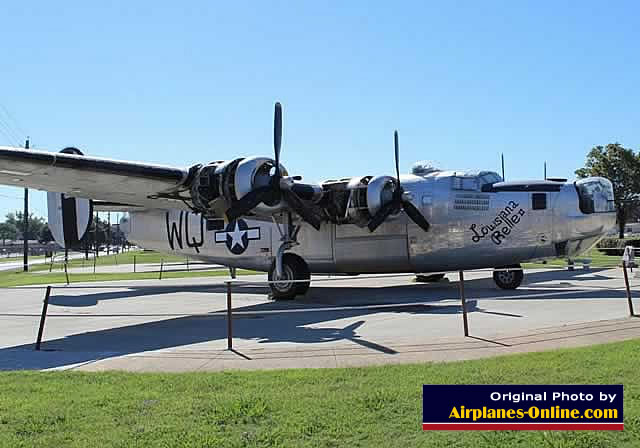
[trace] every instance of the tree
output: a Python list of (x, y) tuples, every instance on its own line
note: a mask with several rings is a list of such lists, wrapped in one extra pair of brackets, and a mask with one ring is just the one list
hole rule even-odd
[[(47, 225), (44, 219), (29, 213), (28, 224), (28, 230), (26, 239), (33, 240), (38, 239), (43, 227)], [(17, 210), (16, 212), (7, 214), (5, 222), (15, 227), (23, 239), (25, 239), (24, 233), (24, 224), (23, 213)]]
[(93, 216), (89, 228), (86, 232), (81, 241), (81, 246), (83, 247), (87, 246), (92, 247), (95, 251), (96, 245), (100, 246), (104, 245), (107, 240), (107, 222)]
[(620, 238), (624, 238), (624, 228), (633, 210), (640, 205), (640, 159), (640, 155), (636, 155), (632, 149), (625, 148), (618, 143), (605, 145), (607, 147), (597, 146), (593, 147), (587, 156), (587, 160), (584, 168), (576, 170), (576, 175), (581, 178), (592, 176), (599, 176), (609, 179), (613, 185), (616, 212)]
[(16, 240), (18, 232), (14, 225), (9, 223), (5, 222), (0, 224), (0, 239), (2, 239), (2, 245), (5, 245), (6, 240)]
[(38, 238), (39, 242), (44, 243), (48, 243), (52, 241), (54, 239), (48, 225), (44, 225), (41, 230), (38, 236)]

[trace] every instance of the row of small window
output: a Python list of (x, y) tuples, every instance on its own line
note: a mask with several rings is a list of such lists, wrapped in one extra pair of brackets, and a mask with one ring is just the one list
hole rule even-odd
[[(489, 208), (489, 199), (455, 199), (454, 204), (454, 209), (486, 210)], [(531, 197), (533, 210), (543, 210), (547, 208), (547, 193), (532, 193)], [(423, 204), (425, 204), (424, 197), (423, 199)]]

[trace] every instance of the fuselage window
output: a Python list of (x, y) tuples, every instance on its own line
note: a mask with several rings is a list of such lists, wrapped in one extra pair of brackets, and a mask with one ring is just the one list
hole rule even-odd
[(547, 208), (547, 197), (546, 193), (532, 193), (532, 209), (535, 210), (543, 210)]

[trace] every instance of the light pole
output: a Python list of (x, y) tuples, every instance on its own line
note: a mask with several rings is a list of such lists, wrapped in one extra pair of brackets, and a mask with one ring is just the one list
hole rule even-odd
[[(24, 219), (23, 228), (24, 228), (23, 235), (23, 271), (28, 273), (28, 235), (29, 203), (29, 197), (28, 188), (24, 188), (24, 200), (23, 221)], [(29, 149), (30, 145), (29, 138), (28, 136), (25, 142), (25, 149)]]

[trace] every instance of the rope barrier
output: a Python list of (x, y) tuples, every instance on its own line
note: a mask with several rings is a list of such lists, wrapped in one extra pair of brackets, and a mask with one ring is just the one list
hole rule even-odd
[[(298, 313), (344, 311), (363, 309), (381, 309), (409, 307), (414, 307), (420, 305), (432, 305), (432, 302), (418, 302), (383, 304), (372, 304), (334, 307), (324, 306), (252, 311), (233, 311), (232, 296), (234, 286), (265, 286), (282, 281), (249, 281), (230, 279), (211, 285), (197, 285), (202, 287), (213, 286), (225, 286), (226, 292), (226, 310), (206, 313), (167, 313), (157, 314), (121, 313), (99, 314), (77, 314), (73, 313), (53, 314), (48, 316), (62, 318), (95, 317), (200, 317), (213, 318), (226, 316), (227, 324), (227, 350), (233, 350), (233, 314), (240, 315), (254, 315)], [(342, 276), (320, 279), (314, 278), (313, 282), (334, 282), (358, 279), (374, 279), (401, 278), (417, 275), (416, 274), (384, 274), (364, 276)], [(464, 285), (464, 271), (457, 271), (459, 276), (459, 293), (462, 312), (464, 336), (469, 337), (469, 326)], [(47, 311), (51, 296), (52, 286), (48, 285), (46, 290), (35, 349), (40, 351)], [(626, 269), (626, 262), (622, 266), (630, 316), (634, 316), (631, 288)], [(468, 270), (468, 272), (488, 272), (522, 270), (522, 268), (486, 269)], [(36, 317), (36, 314), (22, 313), (1, 313), (0, 317)], [(573, 293), (570, 291), (537, 294), (536, 296), (543, 296)], [(156, 286), (157, 289), (168, 290), (170, 286)], [(528, 297), (528, 294), (518, 294), (516, 298)], [(304, 282), (309, 280), (292, 280), (291, 283)], [(541, 269), (537, 271), (563, 269), (562, 268)], [(124, 285), (117, 285), (112, 288), (123, 289)], [(41, 288), (27, 287), (23, 289), (43, 289)], [(77, 289), (86, 289), (86, 286), (78, 286)], [(611, 290), (618, 290), (622, 288), (607, 288)], [(4, 287), (3, 289), (18, 289)], [(61, 288), (69, 289), (69, 286)], [(131, 288), (141, 287), (138, 285)]]

